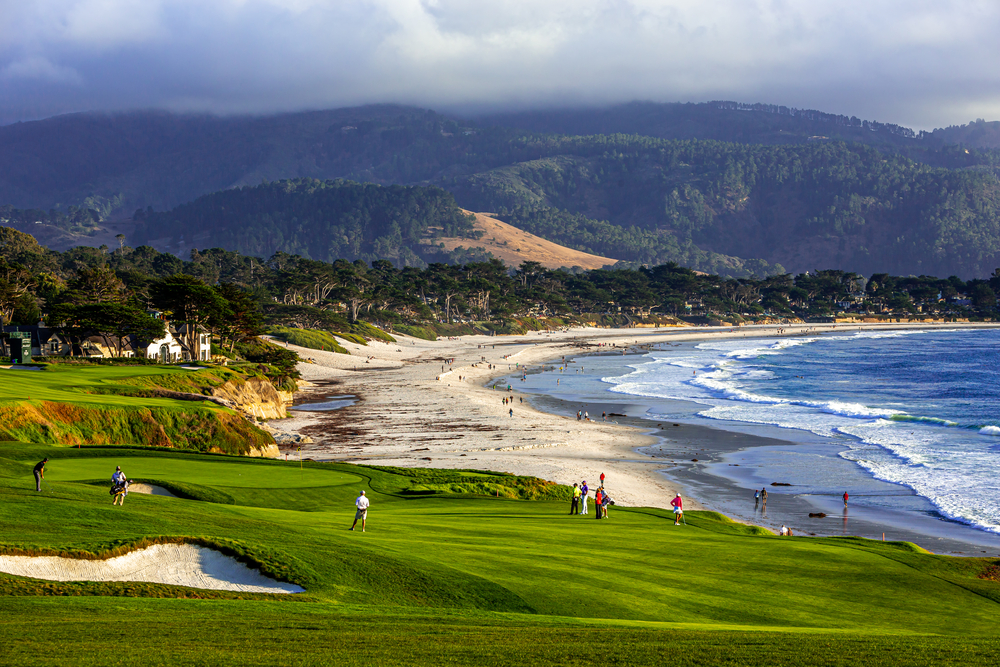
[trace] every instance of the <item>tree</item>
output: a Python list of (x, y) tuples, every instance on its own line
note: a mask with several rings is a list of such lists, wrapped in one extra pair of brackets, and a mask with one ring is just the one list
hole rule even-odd
[[(57, 322), (60, 329), (72, 336), (82, 338), (91, 335), (98, 335), (104, 338), (106, 346), (115, 348), (119, 357), (123, 356), (124, 343), (128, 336), (135, 336), (138, 341), (145, 342), (151, 341), (163, 336), (165, 332), (165, 325), (163, 321), (149, 315), (136, 305), (109, 302), (108, 303), (64, 304), (53, 309), (49, 318)], [(113, 346), (111, 337), (115, 339)]]
[(255, 337), (261, 333), (261, 314), (260, 307), (251, 294), (230, 283), (223, 283), (215, 288), (217, 293), (225, 302), (225, 308), (214, 315), (211, 323), (214, 330), (230, 342), (229, 348), (231, 353), (237, 343)]
[(989, 284), (984, 282), (979, 282), (971, 289), (970, 296), (973, 305), (978, 309), (983, 310), (990, 310), (995, 309), (997, 302), (996, 294)]
[(214, 289), (199, 279), (189, 275), (177, 274), (156, 281), (150, 285), (150, 296), (156, 307), (169, 313), (173, 321), (188, 324), (185, 341), (189, 348), (193, 350), (198, 326), (208, 327), (212, 321), (219, 321), (227, 306), (226, 302)]
[(23, 266), (9, 263), (4, 259), (0, 257), (0, 324), (7, 324), (11, 322), (14, 311), (28, 291), (32, 283), (31, 277)]
[(68, 292), (63, 299), (80, 304), (85, 303), (123, 303), (127, 300), (126, 287), (114, 271), (105, 266), (93, 268), (82, 268), (77, 271), (77, 276), (67, 284)]

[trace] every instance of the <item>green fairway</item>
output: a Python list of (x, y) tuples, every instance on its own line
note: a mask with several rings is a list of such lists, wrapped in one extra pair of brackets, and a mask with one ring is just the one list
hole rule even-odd
[[(513, 662), (568, 664), (595, 659), (614, 664), (885, 664), (959, 664), (988, 661), (998, 647), (992, 635), (1000, 605), (1000, 583), (978, 578), (989, 562), (929, 555), (907, 544), (831, 538), (779, 538), (710, 513), (688, 512), (688, 525), (676, 528), (665, 510), (613, 507), (608, 521), (568, 516), (568, 503), (555, 500), (517, 500), (460, 493), (464, 481), (512, 486), (523, 483), (510, 476), (422, 470), (409, 472), (337, 464), (293, 463), (156, 451), (46, 447), (0, 443), (0, 501), (4, 509), (0, 549), (21, 553), (119, 553), (133, 545), (181, 538), (212, 544), (261, 566), (264, 572), (302, 585), (308, 592), (288, 598), (197, 591), (158, 585), (38, 582), (0, 574), (0, 645), (14, 648), (0, 661), (87, 664), (104, 661), (101, 648), (110, 642), (125, 648), (123, 664), (507, 664)], [(124, 507), (112, 507), (106, 484), (118, 464), (131, 476), (191, 490), (188, 499), (130, 494)], [(363, 488), (372, 500), (367, 533), (350, 532), (354, 499)], [(36, 494), (30, 467), (45, 454), (50, 457), (43, 491)], [(215, 599), (169, 599), (194, 595)]]
[(67, 364), (38, 365), (38, 370), (0, 369), (0, 440), (58, 444), (141, 444), (246, 454), (252, 449), (273, 444), (273, 439), (234, 411), (209, 401), (165, 397), (172, 391), (189, 395), (210, 393), (213, 388), (225, 386), (239, 387), (247, 381), (248, 375), (220, 367), (191, 370), (176, 366), (81, 365)]
[(169, 366), (53, 366), (42, 366), (40, 370), (0, 370), (0, 402), (46, 401), (95, 406), (146, 406), (157, 405), (168, 407), (177, 404), (169, 399), (130, 396), (117, 393), (113, 389), (136, 384), (135, 378), (159, 378), (168, 379), (176, 375), (186, 376), (204, 371), (191, 371)]

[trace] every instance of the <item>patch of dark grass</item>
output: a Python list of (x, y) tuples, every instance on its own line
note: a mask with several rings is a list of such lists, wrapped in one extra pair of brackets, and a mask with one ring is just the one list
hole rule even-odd
[(437, 335), (431, 330), (422, 326), (412, 325), (404, 325), (395, 325), (394, 329), (400, 333), (406, 335), (416, 338), (431, 341), (437, 341)]
[(409, 495), (457, 494), (501, 497), (526, 500), (562, 500), (572, 498), (571, 487), (528, 476), (517, 476), (506, 473), (496, 473), (469, 469), (450, 471), (435, 469), (403, 468), (386, 466), (363, 466), (364, 468), (391, 474), (391, 478), (379, 480), (379, 486), (389, 492), (390, 484), (395, 484), (394, 492)]

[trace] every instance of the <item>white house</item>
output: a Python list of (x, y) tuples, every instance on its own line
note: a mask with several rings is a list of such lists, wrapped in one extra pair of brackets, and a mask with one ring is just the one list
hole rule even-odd
[(142, 349), (143, 355), (149, 359), (158, 358), (161, 363), (170, 363), (183, 360), (184, 349), (182, 345), (174, 336), (168, 328), (163, 336), (152, 341)]

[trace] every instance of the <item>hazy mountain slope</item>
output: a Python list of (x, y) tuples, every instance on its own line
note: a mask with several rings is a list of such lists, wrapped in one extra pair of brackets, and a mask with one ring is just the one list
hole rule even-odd
[[(123, 232), (132, 246), (142, 238), (185, 254), (192, 245), (204, 246), (206, 225), (173, 234), (134, 233), (126, 222), (137, 208), (169, 209), (215, 191), (287, 178), (341, 178), (385, 184), (435, 185), (453, 193), (459, 207), (499, 212), (504, 222), (578, 251), (640, 263), (676, 262), (699, 270), (735, 275), (834, 267), (865, 272), (928, 273), (986, 276), (997, 266), (997, 187), (1000, 153), (955, 147), (929, 148), (927, 137), (913, 137), (902, 127), (872, 125), (814, 112), (790, 114), (777, 107), (745, 110), (737, 106), (634, 104), (607, 110), (535, 114), (561, 132), (622, 131), (632, 134), (569, 137), (488, 125), (493, 120), (465, 121), (414, 108), (383, 106), (260, 117), (221, 118), (148, 113), (112, 115), (79, 114), (0, 128), (0, 202), (19, 206), (0, 213), (0, 223), (29, 228), (57, 244), (87, 239), (114, 247), (113, 234)], [(333, 247), (320, 248), (285, 220), (283, 229), (261, 234), (259, 211), (247, 210), (252, 235), (227, 216), (228, 247), (265, 255), (283, 247), (328, 257)], [(406, 263), (415, 259), (398, 253), (415, 242), (373, 244), (389, 232), (381, 228), (359, 246), (334, 244), (351, 258), (383, 256)], [(679, 132), (685, 129), (739, 141), (671, 141), (634, 134)], [(884, 141), (875, 147), (809, 138), (822, 126), (854, 138)], [(61, 205), (54, 215), (34, 209)], [(108, 216), (122, 224), (108, 230)], [(906, 158), (918, 152), (924, 165)]]
[(863, 120), (859, 118), (767, 104), (745, 104), (728, 101), (714, 101), (705, 103), (669, 103), (635, 102), (615, 106), (579, 109), (555, 109), (492, 115), (482, 118), (481, 122), (543, 133), (582, 135), (605, 134), (633, 134), (670, 139), (705, 139), (746, 143), (783, 144), (828, 139), (895, 146), (906, 146), (929, 138), (903, 126)]
[(935, 129), (931, 135), (947, 144), (958, 144), (981, 149), (1000, 149), (1000, 121), (985, 122), (982, 118), (964, 125)]
[[(346, 178), (383, 183), (408, 183), (429, 179), (466, 161), (476, 170), (504, 163), (509, 158), (503, 148), (476, 149), (478, 145), (498, 143), (485, 133), (463, 134), (461, 124), (426, 110), (388, 105), (260, 117), (217, 117), (145, 112), (122, 114), (76, 114), (0, 127), (0, 202), (23, 209), (84, 204), (92, 208), (119, 196), (118, 209), (130, 215), (137, 208), (168, 209), (199, 196), (227, 188), (287, 178)], [(509, 131), (501, 130), (500, 142), (505, 145)]]
[(226, 190), (207, 195), (167, 212), (140, 215), (133, 236), (133, 245), (146, 245), (184, 255), (192, 248), (218, 247), (248, 255), (267, 256), (279, 251), (328, 262), (340, 259), (372, 261), (381, 258), (394, 260), (398, 265), (418, 265), (423, 263), (417, 252), (438, 260), (447, 259), (432, 246), (421, 246), (421, 240), (430, 235), (454, 237), (472, 235), (472, 217), (458, 208), (450, 194), (438, 188), (389, 186), (341, 181), (300, 179)]

